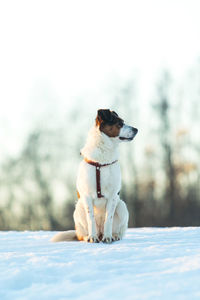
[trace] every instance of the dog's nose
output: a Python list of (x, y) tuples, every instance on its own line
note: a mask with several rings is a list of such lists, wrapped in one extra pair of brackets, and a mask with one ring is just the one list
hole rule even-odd
[(132, 128), (132, 129), (135, 135), (138, 133), (138, 129), (133, 127)]

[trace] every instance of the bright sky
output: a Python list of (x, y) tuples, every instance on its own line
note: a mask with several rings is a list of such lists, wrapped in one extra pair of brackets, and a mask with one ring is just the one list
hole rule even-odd
[(117, 77), (123, 80), (130, 77), (132, 73), (137, 74), (139, 85), (139, 96), (143, 99), (148, 98), (152, 91), (152, 87), (159, 74), (159, 70), (163, 67), (168, 67), (172, 72), (175, 78), (180, 78), (184, 72), (193, 64), (200, 54), (200, 0), (98, 0), (63, 1), (57, 0), (13, 0), (0, 0), (0, 102), (1, 106), (0, 115), (0, 138), (3, 142), (8, 136), (14, 138), (15, 145), (33, 115), (51, 104), (43, 103), (43, 86), (48, 89), (51, 95), (45, 98), (57, 99), (58, 109), (67, 110), (74, 98), (87, 93), (92, 100), (92, 95), (102, 95), (102, 100), (98, 100), (97, 107), (106, 106), (104, 95), (104, 90), (112, 83), (112, 79)]

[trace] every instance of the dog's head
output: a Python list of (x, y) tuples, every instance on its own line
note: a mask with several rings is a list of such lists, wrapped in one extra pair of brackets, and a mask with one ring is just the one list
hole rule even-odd
[(110, 137), (117, 137), (122, 141), (130, 141), (134, 138), (138, 131), (136, 128), (129, 126), (124, 123), (124, 120), (119, 117), (117, 113), (108, 109), (99, 109), (97, 113), (96, 122), (96, 126), (98, 126), (100, 130), (101, 131), (105, 134)]

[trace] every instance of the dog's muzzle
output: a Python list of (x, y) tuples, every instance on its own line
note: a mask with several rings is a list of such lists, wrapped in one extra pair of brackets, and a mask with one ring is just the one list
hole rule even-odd
[(123, 141), (132, 141), (136, 135), (138, 131), (138, 129), (130, 126), (124, 125), (120, 132), (119, 139)]

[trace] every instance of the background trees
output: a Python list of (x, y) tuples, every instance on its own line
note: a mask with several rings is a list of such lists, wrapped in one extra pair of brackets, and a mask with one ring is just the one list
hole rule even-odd
[[(120, 158), (123, 180), (121, 198), (127, 203), (130, 215), (129, 226), (183, 226), (200, 225), (200, 174), (199, 119), (200, 115), (199, 102), (199, 69), (195, 68), (190, 76), (186, 80), (186, 84), (178, 87), (170, 76), (169, 72), (162, 72), (155, 91), (155, 98), (150, 100), (151, 105), (140, 102), (137, 94), (135, 81), (131, 80), (121, 86), (113, 87), (108, 98), (112, 100), (107, 106), (117, 111), (127, 122), (139, 128), (138, 135), (133, 143), (122, 145)], [(0, 230), (12, 229), (51, 230), (59, 230), (73, 228), (73, 212), (76, 199), (76, 189), (75, 184), (77, 169), (80, 160), (79, 153), (86, 137), (87, 132), (95, 117), (93, 107), (89, 110), (85, 107), (83, 102), (76, 103), (63, 122), (54, 121), (52, 125), (50, 118), (43, 121), (42, 125), (35, 125), (29, 133), (19, 154), (5, 159), (1, 161), (0, 170)]]

